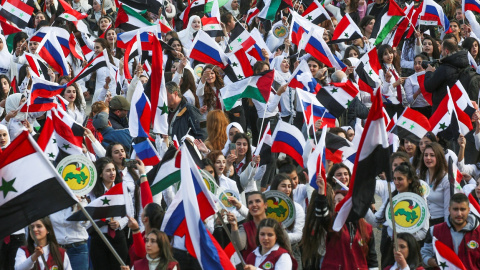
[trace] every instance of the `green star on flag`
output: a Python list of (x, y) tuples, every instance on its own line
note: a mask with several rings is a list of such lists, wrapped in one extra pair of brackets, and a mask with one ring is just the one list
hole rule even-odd
[(19, 16), (22, 17), (23, 17), (24, 14), (22, 13), (21, 12)]
[(15, 183), (16, 178), (13, 179), (9, 181), (6, 181), (3, 177), (2, 180), (2, 185), (0, 187), (0, 191), (4, 192), (3, 193), (3, 197), (5, 198), (9, 192), (17, 192), (17, 190), (13, 187), (14, 181)]
[(307, 18), (307, 20), (311, 21), (313, 19), (311, 15), (308, 15)]
[(236, 76), (240, 79), (242, 79), (244, 77), (241, 75)]
[(439, 267), (443, 268), (442, 269), (442, 270), (446, 268), (447, 267), (448, 267), (446, 263), (447, 262), (440, 262)]
[(404, 125), (408, 122), (405, 121), (401, 124)]
[(440, 123), (440, 129), (444, 130), (445, 129), (447, 128), (446, 124), (444, 123)]
[(336, 88), (334, 88), (330, 91), (333, 93), (334, 93), (338, 92), (338, 89)]
[(345, 37), (349, 38), (349, 37), (348, 33), (344, 33)]
[(239, 65), (235, 62), (233, 62), (232, 65), (233, 67), (237, 67)]
[(348, 108), (349, 105), (350, 107), (351, 101), (351, 100), (348, 100), (346, 104)]
[(373, 75), (373, 70), (371, 70), (367, 73), (370, 75)]
[(15, 12), (15, 8), (12, 8), (11, 11), (11, 13), (14, 13)]
[(100, 201), (104, 202), (103, 203), (103, 205), (111, 205), (108, 203), (112, 200), (110, 200), (106, 197)]
[(70, 16), (67, 14), (66, 13), (65, 18), (68, 18)]
[(238, 42), (242, 42), (242, 38), (238, 38), (237, 40)]
[(162, 112), (161, 115), (168, 113), (168, 107), (164, 101), (163, 106), (158, 106), (158, 107), (161, 111)]
[(52, 153), (48, 153), (49, 158), (53, 158), (56, 156)]
[(63, 144), (62, 148), (64, 148), (66, 150), (70, 148), (71, 148), (69, 144)]
[(212, 29), (215, 29), (215, 26), (213, 25), (209, 27)]
[(415, 126), (412, 124), (410, 127), (411, 130), (413, 130)]

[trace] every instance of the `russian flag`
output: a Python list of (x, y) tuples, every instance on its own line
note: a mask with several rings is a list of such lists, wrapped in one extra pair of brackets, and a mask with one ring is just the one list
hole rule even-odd
[(301, 106), (302, 104), (306, 124), (309, 126), (314, 125), (316, 121), (321, 119), (323, 120), (321, 128), (325, 126), (330, 127), (335, 127), (336, 117), (329, 113), (327, 109), (319, 102), (314, 94), (303, 91), (297, 88), (297, 93)]
[(302, 133), (299, 129), (294, 126), (282, 121), (280, 121), (277, 125), (272, 138), (273, 144), (272, 142), (271, 153), (285, 153), (293, 159), (300, 165), (304, 168), (303, 155), (303, 150), (306, 142)]
[(322, 132), (320, 139), (317, 144), (314, 150), (309, 157), (307, 162), (307, 166), (309, 174), (309, 182), (311, 187), (318, 189), (318, 185), (316, 184), (316, 180), (319, 172), (320, 172), (325, 183), (324, 187), (326, 193), (326, 186), (327, 188), (326, 182), (327, 178), (326, 177), (326, 160), (325, 145), (325, 141), (326, 135), (328, 131), (326, 126), (324, 126)]
[(261, 49), (256, 42), (252, 47), (247, 53), (250, 55), (258, 61), (265, 61), (266, 58), (263, 55)]
[(313, 28), (316, 28), (321, 29), (321, 28), (315, 25), (307, 19), (303, 17), (296, 12), (292, 10), (291, 9), (292, 19), (290, 33), (292, 43), (298, 46), (301, 46), (300, 42), (302, 39), (303, 34), (309, 34), (309, 32), (313, 29), (314, 31), (317, 30)]
[(465, 13), (465, 11), (474, 11), (478, 13), (480, 13), (480, 2), (477, 0), (462, 0), (463, 13)]
[(150, 129), (151, 115), (151, 105), (149, 100), (147, 96), (145, 95), (143, 85), (137, 83), (137, 85), (131, 101), (131, 108), (129, 118), (129, 127), (130, 133), (132, 137), (136, 137), (151, 138), (149, 134)]
[(50, 82), (34, 76), (32, 78), (32, 88), (30, 98), (32, 101), (39, 97), (46, 98), (50, 98), (60, 94), (67, 85), (59, 85), (56, 83)]
[(302, 60), (292, 74), (288, 84), (289, 87), (302, 89), (305, 91), (316, 94), (321, 88), (321, 86), (315, 79), (312, 75), (306, 61)]
[(451, 32), (450, 27), (450, 23), (441, 6), (434, 1), (432, 0), (424, 0), (423, 3), (423, 8), (421, 13), (420, 14), (420, 20), (425, 21), (432, 21), (437, 22), (437, 24), (443, 27), (445, 33), (449, 33)]
[(328, 46), (323, 39), (324, 28), (319, 28), (321, 29), (315, 31), (311, 31), (306, 38), (306, 42), (301, 42), (303, 46), (299, 46), (299, 50), (303, 49), (324, 64), (329, 67), (333, 67), (341, 70), (343, 66), (340, 66), (330, 50)]
[(46, 36), (46, 34), (50, 32), (56, 39), (60, 45), (61, 48), (63, 53), (64, 57), (67, 57), (70, 53), (70, 46), (69, 42), (70, 38), (70, 35), (67, 30), (57, 27), (43, 27), (37, 31), (30, 39), (30, 40), (35, 41), (41, 43), (42, 41)]
[[(41, 43), (39, 45), (37, 49), (38, 55), (48, 63), (52, 68), (60, 74), (60, 76), (64, 76), (69, 74), (68, 67), (63, 51), (57, 39), (52, 36), (51, 32), (47, 32)], [(67, 40), (67, 48), (68, 46), (68, 38)]]
[(153, 166), (157, 165), (160, 161), (160, 158), (158, 153), (148, 138), (145, 138), (144, 140), (139, 143), (134, 143), (133, 146), (134, 149), (137, 157), (143, 161), (143, 163), (147, 166)]
[(193, 42), (191, 50), (188, 57), (203, 63), (216, 65), (223, 69), (225, 68), (228, 62), (228, 58), (223, 52), (219, 45), (207, 34), (202, 30), (198, 30), (197, 34)]

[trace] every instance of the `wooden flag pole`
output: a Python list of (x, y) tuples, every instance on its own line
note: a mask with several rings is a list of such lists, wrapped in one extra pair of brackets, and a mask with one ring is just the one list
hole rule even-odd
[(241, 253), (240, 252), (236, 244), (232, 239), (230, 231), (226, 225), (220, 212), (217, 212), (219, 218), (225, 231), (233, 246), (237, 255), (238, 255), (240, 259), (242, 264), (242, 268), (246, 266), (246, 264)]

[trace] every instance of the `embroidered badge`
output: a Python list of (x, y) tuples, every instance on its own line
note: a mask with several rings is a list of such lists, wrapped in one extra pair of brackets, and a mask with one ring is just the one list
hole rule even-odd
[(468, 242), (467, 245), (470, 249), (474, 249), (478, 248), (478, 243), (476, 241), (472, 240)]
[(58, 270), (59, 269), (57, 265), (55, 265), (51, 267), (50, 270)]
[(366, 242), (362, 239), (358, 240), (358, 243), (361, 248), (365, 243)]
[(263, 267), (265, 268), (263, 269), (272, 269), (273, 265), (271, 262), (266, 262)]

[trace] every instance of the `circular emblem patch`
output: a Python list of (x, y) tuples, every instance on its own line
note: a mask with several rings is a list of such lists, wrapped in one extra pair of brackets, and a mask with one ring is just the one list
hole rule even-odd
[(201, 174), (206, 185), (208, 189), (212, 194), (216, 194), (218, 186), (215, 181), (211, 174), (203, 170), (200, 170)]
[(282, 38), (286, 36), (288, 32), (287, 28), (283, 24), (278, 24), (273, 27), (272, 31), (274, 36), (278, 38)]
[(271, 190), (264, 193), (267, 199), (267, 208), (266, 212), (267, 218), (272, 218), (276, 220), (281, 223), (284, 227), (288, 227), (294, 222), (295, 216), (295, 207), (293, 201), (285, 194), (281, 192)]
[(59, 269), (57, 265), (55, 265), (51, 267), (50, 270), (58, 270)]
[(226, 210), (231, 211), (235, 209), (235, 205), (234, 207), (228, 200), (228, 197), (233, 196), (231, 197), (235, 197), (239, 202), (240, 200), (240, 196), (236, 191), (229, 189), (227, 189), (219, 193), (218, 197), (221, 203), (224, 207)]
[(203, 71), (203, 69), (205, 65), (203, 64), (199, 64), (194, 67), (194, 75), (198, 78), (196, 79), (200, 79)]
[(423, 197), (426, 198), (427, 198), (430, 193), (431, 188), (430, 187), (425, 181), (421, 180), (419, 180), (421, 185), (420, 187), (420, 191)]
[(272, 264), (272, 263), (268, 261), (268, 262), (265, 263), (263, 267), (265, 269), (271, 269), (273, 265)]
[(82, 155), (71, 155), (61, 160), (56, 169), (59, 173), (75, 195), (83, 196), (88, 194), (93, 188), (97, 179), (97, 174), (96, 169), (94, 165), (91, 160), (86, 157)]
[(474, 249), (478, 248), (478, 242), (477, 242), (473, 240), (472, 240), (468, 242), (467, 245), (470, 249)]
[[(428, 207), (425, 199), (417, 194), (409, 192), (405, 192), (397, 195), (393, 198), (393, 209), (397, 232), (401, 232), (412, 233), (416, 232), (424, 227), (425, 223), (428, 222), (429, 216)], [(386, 207), (387, 211), (386, 219), (389, 226), (392, 227), (392, 215), (390, 209), (390, 203), (388, 203)]]

